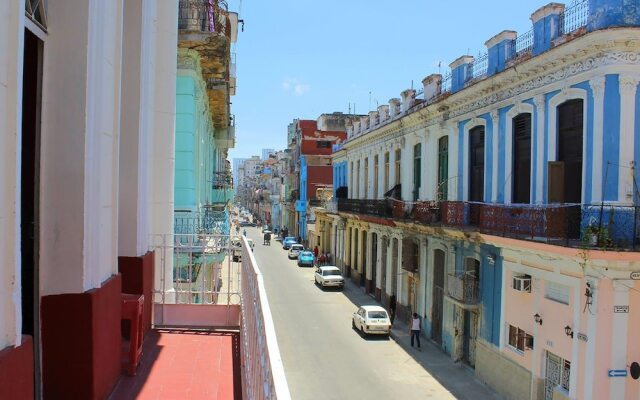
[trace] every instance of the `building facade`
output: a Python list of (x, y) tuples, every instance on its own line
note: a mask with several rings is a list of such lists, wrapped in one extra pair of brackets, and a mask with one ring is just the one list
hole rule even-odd
[[(639, 6), (623, 5), (622, 1), (579, 1), (569, 7), (553, 2), (532, 13), (533, 29), (523, 34), (505, 30), (486, 42), (487, 54), (478, 58), (463, 56), (451, 63), (450, 74), (427, 76), (420, 91), (410, 90), (349, 125), (347, 142), (333, 150), (335, 202), (317, 215), (316, 226), (325, 250), (333, 251), (346, 274), (384, 305), (392, 295), (397, 298), (398, 317), (406, 320), (413, 311), (422, 317), (423, 332), (455, 360), (476, 369), (476, 375), (508, 398), (554, 399), (638, 398), (640, 387), (635, 379), (609, 377), (609, 370), (625, 370), (640, 357), (640, 350), (632, 338), (640, 286), (632, 278), (640, 271), (636, 161), (640, 156), (640, 106), (638, 100)], [(342, 249), (335, 241), (344, 238)]]

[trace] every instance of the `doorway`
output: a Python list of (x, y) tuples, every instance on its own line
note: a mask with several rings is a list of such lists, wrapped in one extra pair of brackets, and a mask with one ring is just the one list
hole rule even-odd
[(437, 343), (442, 344), (443, 301), (444, 295), (445, 254), (444, 251), (437, 249), (434, 252), (434, 275), (433, 284), (432, 307), (432, 329), (431, 336)]
[(362, 243), (361, 247), (362, 255), (361, 272), (360, 277), (360, 286), (365, 287), (366, 287), (366, 281), (367, 259), (367, 233), (366, 231), (362, 231)]
[(389, 243), (387, 237), (382, 237), (381, 258), (381, 292), (383, 297), (386, 296), (387, 266), (387, 255)]
[(530, 204), (531, 168), (531, 113), (522, 113), (512, 119), (513, 127), (513, 171), (512, 202)]
[(34, 363), (36, 396), (39, 396), (40, 378), (40, 331), (39, 322), (40, 318), (39, 307), (40, 296), (39, 289), (39, 251), (38, 247), (39, 239), (39, 183), (40, 161), (40, 121), (43, 42), (31, 31), (25, 28), (24, 48), (22, 107), (22, 132), (20, 173), (21, 189), (20, 209), (21, 217), (21, 303), (22, 319), (21, 334), (33, 336), (34, 348)]

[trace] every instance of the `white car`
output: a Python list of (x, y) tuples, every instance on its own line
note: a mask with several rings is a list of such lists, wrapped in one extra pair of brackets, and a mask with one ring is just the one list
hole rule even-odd
[(389, 336), (391, 332), (391, 323), (387, 312), (383, 307), (372, 305), (367, 306), (362, 306), (353, 314), (352, 321), (352, 327), (355, 329), (360, 331), (363, 335), (372, 334), (385, 335)]
[(304, 246), (301, 244), (292, 244), (289, 250), (288, 254), (288, 258), (291, 259), (297, 259), (300, 253), (304, 250)]
[(336, 287), (343, 288), (345, 283), (344, 279), (339, 269), (335, 266), (321, 266), (316, 269), (315, 276), (315, 282), (323, 288), (328, 287)]

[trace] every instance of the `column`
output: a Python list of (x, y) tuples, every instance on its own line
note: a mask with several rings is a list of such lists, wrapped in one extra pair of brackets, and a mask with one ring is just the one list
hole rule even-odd
[(534, 203), (540, 204), (545, 202), (544, 195), (544, 181), (543, 177), (546, 166), (544, 163), (544, 149), (546, 145), (544, 138), (545, 125), (544, 121), (545, 117), (545, 96), (541, 94), (534, 97), (534, 102), (536, 109), (537, 116), (536, 123), (536, 129), (532, 131), (532, 138), (535, 144), (537, 151), (535, 157), (536, 161), (535, 174), (533, 170), (531, 176), (534, 181), (533, 187), (535, 188), (535, 198), (532, 199)]
[(354, 198), (353, 195), (354, 187), (353, 182), (354, 184), (353, 177), (353, 171), (352, 160), (349, 158), (347, 158), (346, 165), (346, 177), (348, 182), (347, 187), (348, 185), (348, 196), (346, 196), (350, 199)]
[[(614, 312), (612, 317), (613, 327), (610, 341), (611, 345), (611, 369), (627, 369), (627, 351), (628, 337), (629, 313)], [(631, 280), (617, 280), (613, 282), (613, 306), (625, 306), (629, 307), (629, 288), (634, 286), (635, 282)], [(627, 379), (621, 378), (610, 379), (610, 399), (624, 399)]]
[(447, 190), (448, 200), (462, 200), (463, 193), (458, 193), (458, 182), (463, 178), (458, 175), (458, 164), (463, 162), (458, 158), (459, 138), (459, 134), (457, 129), (457, 125), (455, 121), (449, 121), (445, 128), (448, 132), (449, 141), (448, 154), (448, 191)]
[(152, 60), (155, 55), (154, 30), (154, 22), (156, 11), (154, 2), (147, 2), (143, 8), (143, 0), (133, 0), (124, 3), (124, 34), (122, 70), (121, 107), (119, 161), (120, 171), (119, 182), (118, 229), (118, 256), (134, 257), (143, 255), (149, 247), (149, 192), (151, 169), (149, 163), (149, 137), (153, 130), (153, 108), (154, 104), (153, 83), (154, 74)]
[[(159, 1), (157, 7), (156, 35), (155, 70), (154, 84), (155, 88), (154, 117), (154, 130), (151, 141), (150, 149), (152, 175), (150, 204), (151, 212), (151, 234), (165, 236), (158, 241), (166, 246), (161, 248), (160, 253), (156, 251), (155, 287), (169, 291), (173, 289), (173, 257), (171, 247), (172, 243), (174, 201), (175, 137), (175, 115), (176, 101), (175, 84), (177, 77), (177, 37), (176, 22), (178, 18), (178, 8), (175, 3)], [(171, 302), (171, 298), (165, 295), (165, 302)], [(162, 266), (162, 259), (166, 261)]]
[(429, 158), (429, 153), (431, 150), (429, 147), (429, 140), (430, 136), (429, 132), (425, 129), (419, 136), (419, 143), (421, 143), (421, 180), (419, 192), (419, 199), (424, 200), (430, 200), (428, 192), (429, 191), (430, 183), (431, 176), (433, 172), (433, 168), (429, 168), (432, 164), (433, 159)]
[(401, 164), (401, 182), (402, 186), (401, 190), (402, 194), (402, 199), (405, 201), (411, 201), (413, 197), (412, 193), (413, 187), (413, 145), (414, 139), (410, 140), (401, 137), (401, 147), (402, 151)]
[(621, 109), (620, 122), (620, 142), (619, 169), (619, 176), (618, 201), (626, 203), (631, 203), (633, 199), (634, 184), (633, 179), (631, 165), (634, 160), (635, 136), (635, 124), (636, 96), (638, 85), (640, 78), (640, 74), (621, 74), (620, 79)]
[(492, 177), (491, 175), (492, 185), (491, 202), (496, 202), (498, 194), (498, 185), (504, 185), (504, 182), (498, 182), (498, 171), (499, 133), (499, 114), (497, 110), (493, 110), (490, 114), (491, 115), (493, 131), (492, 136), (493, 149), (492, 150)]
[[(382, 288), (382, 264), (383, 242), (383, 237), (382, 233), (378, 232), (377, 235), (377, 245), (376, 268), (376, 280), (373, 284), (375, 288)], [(382, 293), (380, 298), (383, 298)]]
[(0, 199), (0, 251), (3, 261), (0, 267), (0, 349), (10, 346), (21, 346), (21, 288), (20, 211), (20, 166), (19, 162), (21, 147), (21, 109), (19, 104), (22, 88), (22, 76), (24, 33), (24, 2), (0, 2), (0, 13), (3, 17), (3, 22), (0, 26), (0, 53), (2, 57), (0, 64), (0, 134), (0, 185), (2, 192)]
[(397, 292), (398, 294), (397, 299), (399, 303), (405, 306), (408, 306), (408, 293), (405, 282), (407, 276), (405, 271), (402, 269), (403, 261), (403, 244), (402, 235), (398, 235), (398, 249), (397, 272)]
[[(605, 76), (598, 76), (589, 81), (593, 94), (594, 101), (593, 120), (593, 149), (592, 184), (591, 202), (599, 202), (602, 200), (603, 190), (601, 177), (604, 172), (602, 148), (603, 148), (603, 136), (604, 128), (603, 124), (604, 106)], [(590, 194), (585, 193), (588, 199)], [(588, 106), (585, 101), (585, 108)], [(584, 130), (588, 129), (585, 125)]]

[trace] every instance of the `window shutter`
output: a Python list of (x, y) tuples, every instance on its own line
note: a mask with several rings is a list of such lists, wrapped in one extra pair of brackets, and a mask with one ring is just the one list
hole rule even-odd
[(564, 203), (564, 162), (558, 161), (548, 161), (548, 199), (547, 203), (551, 204), (554, 203)]

